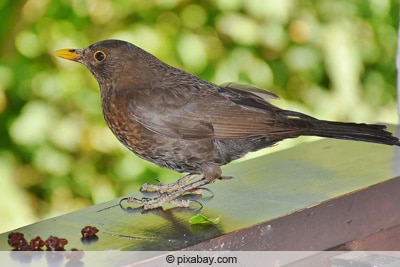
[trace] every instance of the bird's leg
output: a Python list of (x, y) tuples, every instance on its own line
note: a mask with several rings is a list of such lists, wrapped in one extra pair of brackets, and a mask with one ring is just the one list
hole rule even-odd
[(153, 192), (157, 192), (161, 195), (155, 198), (146, 198), (138, 199), (133, 197), (129, 198), (125, 198), (120, 201), (120, 206), (122, 201), (126, 200), (129, 203), (134, 203), (140, 206), (145, 210), (155, 209), (161, 207), (164, 203), (169, 203), (178, 207), (189, 207), (191, 202), (193, 202), (193, 200), (184, 199), (180, 198), (188, 192), (193, 194), (195, 190), (200, 190), (202, 186), (206, 185), (213, 182), (217, 179), (222, 177), (222, 173), (221, 168), (216, 164), (211, 163), (207, 164), (202, 164), (202, 171), (204, 176), (198, 180), (194, 180), (194, 178), (199, 176), (196, 174), (189, 174), (176, 181), (170, 184), (162, 184), (158, 186), (151, 185), (145, 184), (141, 189), (141, 191)]
[[(189, 207), (192, 201), (185, 199), (177, 199), (181, 196), (188, 192), (190, 192), (211, 182), (207, 178), (203, 178), (189, 184), (186, 184), (180, 187), (176, 187), (176, 190), (173, 190), (160, 194), (160, 196), (155, 198), (146, 198), (138, 199), (133, 197), (127, 198), (122, 199), (121, 202), (126, 199), (128, 203), (132, 203), (137, 204), (145, 210), (155, 209), (163, 206), (163, 204), (168, 203), (172, 204), (178, 207)], [(187, 176), (194, 176), (193, 174), (190, 174), (180, 179), (186, 178), (185, 179), (186, 182)], [(191, 178), (193, 177), (188, 177)]]
[(199, 175), (197, 174), (188, 174), (174, 182), (166, 184), (161, 183), (157, 185), (153, 184), (146, 183), (141, 186), (140, 191), (143, 192), (157, 192), (161, 194), (172, 192), (173, 192), (187, 185)]

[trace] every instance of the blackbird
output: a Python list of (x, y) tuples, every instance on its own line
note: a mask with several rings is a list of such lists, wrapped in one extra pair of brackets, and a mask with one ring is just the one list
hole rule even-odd
[(93, 44), (83, 49), (64, 49), (56, 51), (57, 56), (81, 63), (89, 69), (99, 84), (103, 115), (109, 127), (119, 141), (141, 158), (175, 171), (190, 173), (174, 183), (156, 185), (144, 184), (142, 191), (159, 191), (159, 196), (155, 198), (128, 199), (146, 210), (160, 207), (167, 202), (180, 206), (188, 206), (190, 202), (181, 197), (185, 194), (222, 177), (221, 166), (241, 157), (247, 153), (267, 147), (287, 138), (295, 138), (299, 136), (316, 136), (360, 141), (400, 146), (399, 139), (386, 130), (384, 125), (335, 122), (320, 120), (298, 112), (280, 109), (267, 101), (273, 99), (278, 99), (277, 95), (254, 86), (232, 83), (216, 85), (184, 71), (170, 66), (133, 44), (119, 40), (105, 40)]

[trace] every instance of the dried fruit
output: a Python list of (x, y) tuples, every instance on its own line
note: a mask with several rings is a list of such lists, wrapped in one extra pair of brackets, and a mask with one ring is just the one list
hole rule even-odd
[(99, 233), (99, 231), (96, 227), (92, 226), (84, 226), (86, 227), (82, 228), (81, 232), (82, 236), (82, 238), (91, 238), (95, 236), (98, 231)]
[(45, 244), (47, 248), (48, 251), (65, 251), (64, 246), (69, 242), (64, 238), (59, 238), (55, 236), (50, 236), (45, 242)]
[(36, 238), (32, 239), (31, 238), (30, 244), (31, 250), (37, 251), (42, 250), (43, 245), (44, 247), (45, 241), (42, 240), (41, 237), (37, 236)]
[(23, 251), (30, 250), (30, 247), (27, 242), (25, 238), (24, 239), (24, 234), (23, 234), (19, 232), (13, 232), (8, 235), (8, 244), (16, 250)]

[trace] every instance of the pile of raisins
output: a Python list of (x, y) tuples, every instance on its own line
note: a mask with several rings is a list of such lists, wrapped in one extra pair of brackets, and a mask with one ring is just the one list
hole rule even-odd
[(69, 242), (64, 238), (60, 238), (55, 236), (51, 236), (44, 241), (42, 239), (40, 236), (34, 237), (36, 238), (31, 239), (29, 243), (25, 238), (23, 233), (17, 232), (13, 232), (8, 235), (8, 244), (13, 247), (15, 251), (42, 251), (45, 246), (47, 251), (65, 251), (64, 246)]
[[(8, 236), (8, 244), (12, 247), (14, 251), (43, 251), (45, 246), (47, 251), (65, 251), (64, 245), (68, 244), (68, 240), (64, 238), (60, 238), (56, 236), (51, 236), (44, 240), (39, 236), (35, 237), (36, 238), (31, 239), (29, 243), (25, 238), (23, 233), (17, 232), (11, 232)], [(81, 230), (82, 240), (87, 240), (97, 238), (96, 234), (99, 230), (95, 227), (91, 226), (86, 226)], [(77, 249), (71, 249), (71, 251), (77, 251)]]

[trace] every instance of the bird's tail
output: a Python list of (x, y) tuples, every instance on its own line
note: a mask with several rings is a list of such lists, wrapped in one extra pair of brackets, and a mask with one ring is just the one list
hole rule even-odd
[(310, 130), (310, 135), (316, 135), (322, 137), (334, 138), (339, 139), (354, 140), (375, 143), (390, 145), (395, 145), (400, 146), (400, 140), (389, 132), (385, 130), (386, 126), (382, 125), (372, 124), (344, 123), (342, 122), (319, 121), (313, 124), (314, 127)]
[(335, 122), (319, 120), (309, 116), (300, 113), (294, 112), (295, 113), (289, 112), (291, 114), (285, 114), (295, 120), (297, 119), (293, 117), (296, 117), (302, 121), (307, 123), (309, 126), (308, 130), (302, 135), (313, 135), (323, 137), (339, 139), (362, 141), (367, 142), (383, 144), (390, 145), (395, 145), (400, 146), (400, 141), (397, 137), (392, 135), (392, 133), (387, 131), (385, 125), (372, 124), (356, 123)]

